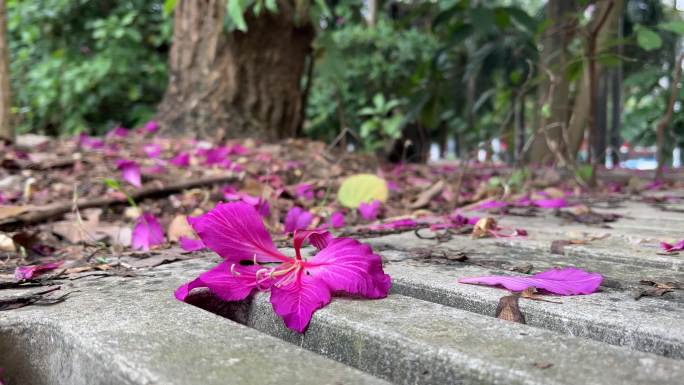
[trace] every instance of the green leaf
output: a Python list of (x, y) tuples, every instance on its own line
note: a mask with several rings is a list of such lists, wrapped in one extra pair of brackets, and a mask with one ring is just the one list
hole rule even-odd
[(265, 5), (266, 9), (273, 13), (276, 13), (278, 10), (278, 8), (276, 0), (265, 0)]
[(386, 180), (372, 174), (357, 174), (349, 177), (343, 181), (338, 191), (337, 198), (342, 205), (348, 208), (358, 208), (361, 203), (369, 203), (375, 200), (383, 202), (387, 200), (389, 193)]
[(331, 16), (331, 12), (328, 6), (327, 5), (325, 0), (315, 0), (316, 5), (320, 8), (321, 12), (325, 17), (329, 17)]
[(164, 3), (163, 7), (163, 11), (164, 15), (169, 15), (174, 11), (177, 1), (178, 0), (165, 0)]
[(637, 41), (638, 45), (643, 49), (647, 51), (651, 51), (660, 48), (662, 45), (662, 39), (657, 33), (650, 29), (641, 25), (636, 26)]
[(228, 0), (227, 11), (228, 15), (235, 25), (237, 29), (243, 32), (247, 32), (247, 25), (244, 16), (245, 7), (242, 0)]
[(593, 169), (591, 165), (585, 165), (578, 167), (578, 168), (576, 172), (576, 176), (582, 180), (582, 181), (587, 182), (591, 179), (593, 173)]
[(105, 178), (103, 181), (104, 184), (108, 187), (118, 191), (121, 191), (121, 186), (120, 184), (117, 180), (109, 178)]
[(658, 25), (659, 28), (665, 30), (675, 33), (675, 34), (684, 35), (684, 21), (678, 20), (676, 21), (671, 21), (662, 23)]

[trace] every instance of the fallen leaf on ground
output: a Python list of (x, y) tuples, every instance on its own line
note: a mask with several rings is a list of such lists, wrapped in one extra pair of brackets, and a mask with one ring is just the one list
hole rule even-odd
[(409, 209), (416, 209), (424, 207), (428, 205), (435, 197), (441, 193), (445, 186), (444, 180), (439, 180), (427, 189), (420, 193), (417, 198), (414, 202), (410, 204)]
[(0, 206), (0, 220), (11, 218), (17, 216), (26, 212), (30, 210), (31, 206)]
[(490, 217), (485, 217), (478, 220), (473, 229), (471, 236), (473, 238), (482, 238), (488, 236), (489, 232), (496, 229), (497, 225), (496, 220)]
[(517, 295), (508, 295), (510, 296), (505, 296), (500, 299), (496, 311), (495, 316), (500, 319), (520, 323), (525, 325), (525, 318), (522, 312), (519, 310), (518, 297)]
[(634, 293), (634, 299), (637, 300), (643, 297), (649, 296), (650, 297), (658, 297), (671, 292), (674, 292), (674, 290), (684, 289), (684, 284), (676, 282), (662, 282), (647, 280), (641, 280), (640, 284), (649, 286), (651, 287), (637, 289)]

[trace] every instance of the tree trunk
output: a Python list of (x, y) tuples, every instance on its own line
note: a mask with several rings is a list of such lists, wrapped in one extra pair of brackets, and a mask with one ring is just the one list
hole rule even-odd
[(245, 14), (248, 32), (226, 32), (224, 25), (226, 5), (225, 0), (179, 0), (174, 11), (174, 33), (169, 62), (169, 85), (158, 110), (158, 117), (165, 131), (178, 134), (196, 133), (199, 137), (218, 139), (224, 137), (253, 137), (269, 140), (294, 136), (301, 123), (303, 104), (301, 80), (315, 31), (307, 21), (296, 24), (294, 1), (279, 0), (276, 14), (264, 11), (256, 17), (250, 9)]
[(597, 165), (605, 164), (606, 146), (607, 148), (606, 136), (608, 120), (607, 122), (608, 78), (607, 74), (603, 74), (598, 81), (598, 91), (596, 97), (595, 121), (596, 135), (593, 152), (595, 154)]
[(11, 105), (9, 59), (7, 35), (6, 0), (0, 0), (0, 139), (13, 140), (14, 136), (13, 126), (11, 124)]
[(547, 18), (552, 21), (551, 26), (547, 32), (540, 58), (543, 75), (551, 74), (551, 78), (545, 83), (541, 84), (540, 94), (548, 102), (550, 116), (540, 120), (540, 127), (534, 127), (537, 132), (530, 151), (529, 159), (533, 164), (555, 159), (547, 144), (547, 138), (556, 143), (558, 150), (564, 152), (565, 148), (563, 137), (563, 133), (567, 125), (569, 117), (569, 82), (565, 73), (569, 59), (568, 47), (573, 37), (572, 28), (577, 19), (571, 14), (576, 11), (574, 1), (568, 0), (550, 0), (547, 5)]
[[(611, 150), (610, 154), (613, 166), (616, 167), (619, 163), (619, 150), (621, 145), (620, 134), (622, 103), (622, 89), (623, 67), (621, 60), (616, 67), (611, 72), (611, 104), (612, 108), (611, 115), (611, 120), (609, 134), (609, 146)], [(623, 36), (623, 29), (622, 10), (618, 9), (618, 19), (616, 29), (617, 35), (617, 39), (621, 40)], [(615, 52), (620, 58), (622, 55), (622, 44), (618, 44), (615, 48)]]
[[(591, 103), (590, 68), (592, 67), (589, 63), (585, 63), (583, 75), (577, 87), (578, 89), (573, 110), (568, 129), (569, 145), (569, 155), (575, 157), (581, 145), (585, 135), (585, 129), (588, 123), (589, 116), (591, 115)], [(615, 0), (602, 28), (598, 32), (596, 39), (596, 51), (598, 55), (606, 51), (605, 47), (610, 41), (614, 34), (618, 17), (623, 8), (623, 0)], [(588, 28), (593, 28), (605, 12), (607, 7), (612, 2), (606, 1), (602, 1), (597, 3), (596, 9), (594, 11), (594, 19)], [(601, 75), (602, 69), (599, 65), (595, 65), (595, 75), (597, 79)]]
[(525, 143), (526, 139), (525, 134), (525, 102), (526, 96), (524, 93), (519, 95), (516, 101), (515, 112), (515, 122), (514, 155), (514, 160), (518, 163), (521, 159), (522, 153)]

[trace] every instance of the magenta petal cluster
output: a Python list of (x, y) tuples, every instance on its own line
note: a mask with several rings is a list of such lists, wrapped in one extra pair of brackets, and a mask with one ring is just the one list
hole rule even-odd
[[(177, 289), (175, 297), (183, 302), (193, 288), (206, 287), (219, 298), (228, 301), (242, 300), (255, 291), (270, 291), (272, 308), (284, 321), (287, 327), (300, 333), (305, 330), (314, 312), (328, 304), (335, 293), (371, 298), (386, 298), (391, 286), (391, 278), (383, 272), (381, 257), (373, 253), (370, 247), (350, 238), (334, 238), (326, 230), (297, 230), (294, 235), (293, 245), (296, 253), (295, 258), (286, 256), (276, 248), (254, 207), (243, 202), (221, 203), (211, 211), (199, 217), (189, 218), (189, 222), (204, 243), (223, 258), (223, 262)], [(306, 259), (301, 256), (301, 248), (307, 241), (319, 250), (314, 257)]]
[(126, 181), (132, 185), (136, 187), (142, 187), (141, 176), (141, 170), (139, 165), (136, 161), (121, 159), (116, 162), (117, 168), (121, 171), (122, 179)]
[(459, 279), (460, 283), (488, 285), (492, 286), (497, 285), (502, 286), (511, 291), (522, 291), (530, 287), (533, 287), (542, 292), (551, 293), (561, 295), (571, 295), (590, 294), (596, 291), (600, 285), (603, 279), (602, 275), (596, 273), (592, 273), (573, 267), (569, 267), (559, 269), (555, 268), (529, 276), (485, 276)]
[(146, 251), (152, 247), (158, 245), (163, 244), (165, 241), (164, 233), (160, 224), (154, 215), (146, 212), (141, 215), (136, 222), (136, 223), (132, 232), (132, 248), (134, 249)]
[(44, 273), (55, 269), (62, 265), (64, 261), (57, 261), (43, 264), (27, 266), (20, 266), (16, 268), (14, 275), (16, 281), (30, 280), (35, 277)]
[(669, 253), (672, 252), (684, 251), (684, 240), (682, 240), (674, 244), (670, 244), (665, 242), (660, 243), (661, 247), (664, 251)]

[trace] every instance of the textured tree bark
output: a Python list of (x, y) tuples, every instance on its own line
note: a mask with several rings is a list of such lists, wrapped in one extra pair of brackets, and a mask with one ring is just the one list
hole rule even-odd
[[(590, 74), (591, 64), (587, 63), (584, 69), (584, 73), (581, 82), (577, 87), (578, 89), (568, 129), (569, 145), (568, 154), (574, 157), (579, 150), (585, 135), (585, 129), (594, 113), (591, 110), (591, 91)], [(618, 20), (618, 16), (623, 8), (623, 0), (608, 1), (604, 0), (597, 3), (597, 6), (594, 12), (595, 17), (589, 28), (594, 28), (594, 26), (602, 20), (598, 20), (605, 14), (607, 8), (610, 6), (610, 12), (597, 34), (596, 41), (596, 52), (599, 54), (606, 51), (605, 47), (614, 34), (617, 28), (616, 24)], [(596, 65), (594, 75), (596, 80), (601, 74), (602, 70), (601, 66)]]
[(576, 3), (571, 0), (550, 0), (547, 5), (547, 18), (553, 21), (552, 25), (546, 35), (542, 53), (540, 67), (552, 75), (546, 84), (540, 84), (540, 98), (548, 100), (550, 116), (541, 120), (540, 127), (535, 127), (535, 131), (544, 130), (547, 134), (537, 133), (530, 151), (529, 160), (533, 163), (540, 163), (555, 159), (547, 144), (547, 138), (556, 143), (559, 151), (565, 151), (565, 143), (563, 139), (563, 132), (567, 126), (569, 118), (569, 82), (565, 73), (569, 59), (568, 47), (574, 34), (573, 29), (576, 19), (572, 14), (576, 9)]
[[(611, 72), (611, 118), (609, 134), (609, 147), (611, 148), (610, 155), (612, 159), (612, 164), (616, 167), (619, 163), (619, 149), (621, 144), (620, 135), (622, 104), (622, 92), (623, 64), (621, 60), (616, 67)], [(619, 9), (616, 32), (618, 41), (623, 38), (623, 25), (622, 10)], [(615, 52), (620, 58), (623, 53), (623, 44), (618, 44), (615, 48)]]
[(14, 131), (11, 122), (11, 96), (9, 62), (9, 58), (7, 38), (7, 29), (6, 6), (5, 0), (0, 0), (0, 139), (14, 140)]
[(596, 135), (593, 152), (599, 165), (604, 164), (606, 155), (607, 143), (606, 137), (608, 120), (607, 121), (608, 105), (608, 74), (604, 73), (598, 80), (598, 88), (596, 98), (595, 120), (596, 130)]
[(245, 15), (249, 32), (226, 32), (224, 25), (226, 0), (179, 0), (175, 8), (173, 41), (169, 62), (169, 85), (158, 110), (158, 118), (166, 132), (180, 134), (194, 133), (200, 137), (219, 139), (223, 137), (252, 137), (270, 140), (296, 135), (302, 116), (303, 103), (301, 79), (314, 35), (314, 29), (295, 7), (295, 1), (279, 0), (277, 14), (264, 11), (256, 17), (250, 9)]

